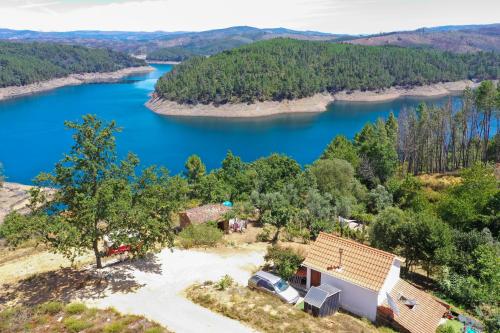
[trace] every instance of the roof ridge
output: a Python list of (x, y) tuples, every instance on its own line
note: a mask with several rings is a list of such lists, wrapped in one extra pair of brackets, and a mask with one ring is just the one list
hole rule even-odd
[(319, 236), (323, 235), (327, 237), (337, 239), (344, 242), (349, 243), (353, 244), (351, 245), (359, 246), (378, 253), (381, 254), (395, 258), (396, 256), (395, 254), (366, 245), (351, 239), (345, 238), (330, 233), (322, 232), (322, 230), (319, 234), (318, 238), (320, 237)]

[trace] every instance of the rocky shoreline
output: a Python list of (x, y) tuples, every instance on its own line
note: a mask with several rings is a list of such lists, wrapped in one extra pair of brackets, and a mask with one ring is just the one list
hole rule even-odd
[(35, 83), (23, 86), (13, 86), (0, 88), (0, 101), (2, 100), (34, 94), (40, 92), (51, 90), (66, 86), (77, 85), (91, 83), (112, 82), (116, 82), (129, 75), (150, 72), (154, 70), (154, 68), (150, 66), (142, 66), (138, 67), (131, 67), (122, 69), (114, 72), (94, 73), (72, 74), (68, 76)]
[(469, 80), (462, 80), (453, 82), (439, 83), (431, 85), (408, 88), (410, 89), (394, 87), (378, 91), (364, 91), (342, 92), (334, 94), (317, 94), (313, 96), (296, 100), (287, 100), (280, 102), (268, 101), (249, 104), (226, 104), (219, 106), (198, 104), (200, 105), (186, 105), (153, 96), (146, 104), (149, 109), (161, 115), (173, 116), (200, 117), (232, 117), (236, 118), (253, 117), (263, 117), (281, 114), (308, 113), (316, 113), (326, 111), (329, 104), (335, 101), (362, 102), (379, 102), (392, 100), (403, 97), (436, 97), (448, 95), (460, 92), (469, 87), (473, 88), (480, 84)]
[[(21, 214), (25, 214), (29, 212), (28, 206), (30, 202), (30, 195), (29, 191), (34, 186), (20, 184), (16, 183), (5, 182), (0, 188), (0, 224), (2, 224), (4, 220), (5, 216), (14, 211), (16, 211)], [(54, 190), (46, 188), (43, 188), (43, 190), (49, 197), (53, 195)]]

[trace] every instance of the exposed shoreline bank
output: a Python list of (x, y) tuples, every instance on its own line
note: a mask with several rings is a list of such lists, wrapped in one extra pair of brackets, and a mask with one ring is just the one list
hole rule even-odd
[(131, 67), (122, 69), (114, 72), (94, 73), (72, 74), (68, 76), (35, 83), (23, 86), (12, 86), (0, 88), (0, 101), (12, 98), (34, 94), (59, 88), (66, 86), (78, 85), (90, 83), (95, 83), (116, 82), (127, 76), (135, 74), (151, 72), (155, 69), (150, 66), (141, 66), (139, 67)]
[(157, 60), (159, 61), (153, 60), (147, 60), (145, 61), (149, 64), (160, 64), (173, 65), (177, 65), (181, 63), (182, 62), (172, 61), (163, 61)]
[(156, 113), (167, 116), (204, 117), (231, 117), (235, 118), (256, 117), (263, 117), (281, 114), (308, 113), (317, 113), (326, 111), (329, 104), (335, 101), (358, 102), (379, 102), (388, 101), (403, 97), (436, 97), (449, 95), (463, 91), (467, 87), (475, 88), (480, 84), (469, 80), (463, 80), (452, 82), (440, 83), (424, 86), (414, 87), (409, 89), (394, 87), (378, 91), (365, 91), (341, 92), (334, 94), (317, 94), (313, 96), (296, 100), (287, 100), (280, 102), (268, 101), (251, 104), (225, 104), (217, 107), (212, 104), (206, 105), (201, 104), (197, 105), (185, 105), (172, 101), (164, 100), (154, 97), (146, 103), (147, 107)]

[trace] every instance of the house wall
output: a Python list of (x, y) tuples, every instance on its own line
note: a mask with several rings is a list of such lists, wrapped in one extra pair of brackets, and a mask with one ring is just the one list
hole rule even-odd
[(381, 305), (385, 300), (387, 296), (386, 295), (386, 294), (391, 292), (394, 287), (399, 280), (400, 276), (400, 269), (401, 263), (398, 259), (394, 259), (393, 263), (381, 289), (379, 292), (378, 296), (377, 305)]
[(372, 321), (376, 321), (378, 293), (377, 292), (369, 290), (340, 279), (322, 273), (321, 278), (321, 283), (330, 285), (341, 290), (340, 297), (340, 307), (354, 314), (367, 318)]

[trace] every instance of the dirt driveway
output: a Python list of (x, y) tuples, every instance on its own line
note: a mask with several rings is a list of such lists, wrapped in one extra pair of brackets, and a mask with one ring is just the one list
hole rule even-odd
[[(116, 293), (106, 292), (104, 296), (94, 299), (82, 299), (89, 305), (101, 308), (113, 307), (122, 312), (126, 313), (143, 315), (164, 325), (177, 333), (224, 332), (238, 333), (243, 332), (256, 332), (250, 328), (234, 320), (221, 316), (186, 299), (183, 294), (186, 288), (196, 282), (202, 282), (208, 280), (216, 281), (226, 274), (231, 275), (239, 284), (245, 284), (252, 271), (262, 264), (266, 246), (258, 243), (238, 248), (209, 251), (187, 250), (176, 249), (172, 252), (167, 249), (143, 262), (135, 262), (133, 268), (127, 268), (141, 287), (136, 291), (128, 293)], [(111, 280), (120, 268), (106, 268)]]

